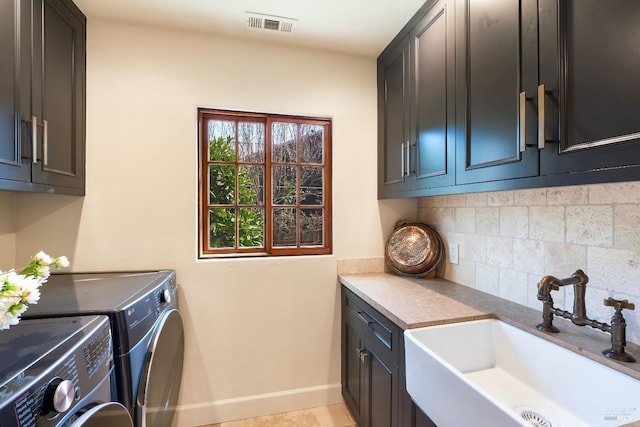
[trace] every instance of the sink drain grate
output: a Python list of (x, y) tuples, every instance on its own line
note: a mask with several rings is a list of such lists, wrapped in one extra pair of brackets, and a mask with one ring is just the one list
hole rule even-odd
[(534, 427), (552, 427), (552, 423), (547, 419), (534, 411), (530, 410), (523, 410), (520, 414), (523, 419), (529, 423)]

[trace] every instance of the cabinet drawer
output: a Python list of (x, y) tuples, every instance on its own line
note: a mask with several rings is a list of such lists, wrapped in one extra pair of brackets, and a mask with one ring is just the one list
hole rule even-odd
[(370, 332), (367, 338), (368, 345), (374, 347), (385, 356), (397, 364), (399, 356), (399, 349), (398, 340), (402, 338), (402, 332), (398, 327), (372, 307), (343, 286), (343, 313), (346, 321), (360, 325), (366, 330)]

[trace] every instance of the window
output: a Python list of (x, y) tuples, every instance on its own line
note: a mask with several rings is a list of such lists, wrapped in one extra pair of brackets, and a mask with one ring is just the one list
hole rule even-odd
[(199, 258), (220, 256), (303, 255), (331, 253), (331, 121), (327, 119), (203, 109), (198, 109), (199, 139)]

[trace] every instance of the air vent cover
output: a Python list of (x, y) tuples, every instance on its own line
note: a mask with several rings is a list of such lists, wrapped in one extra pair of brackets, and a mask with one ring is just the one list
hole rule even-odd
[(246, 24), (248, 29), (255, 30), (262, 30), (264, 31), (291, 34), (295, 32), (298, 21), (296, 19), (262, 14), (251, 12), (246, 12)]

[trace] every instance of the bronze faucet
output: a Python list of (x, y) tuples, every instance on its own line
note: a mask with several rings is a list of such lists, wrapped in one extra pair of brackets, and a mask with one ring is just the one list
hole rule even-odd
[[(625, 300), (617, 300), (610, 298), (604, 300), (604, 305), (614, 307), (615, 312), (612, 318), (611, 325), (587, 318), (585, 300), (586, 285), (588, 280), (587, 275), (579, 269), (568, 278), (564, 279), (558, 279), (552, 276), (544, 276), (538, 284), (537, 299), (543, 302), (543, 322), (537, 326), (537, 330), (554, 333), (560, 332), (552, 323), (554, 314), (571, 320), (576, 326), (589, 326), (611, 334), (612, 348), (602, 352), (606, 357), (625, 362), (633, 362), (636, 360), (624, 350), (626, 343), (626, 323), (622, 313), (622, 309), (635, 309), (635, 305)], [(573, 313), (553, 307), (552, 290), (557, 290), (566, 285), (574, 285), (574, 298)]]

